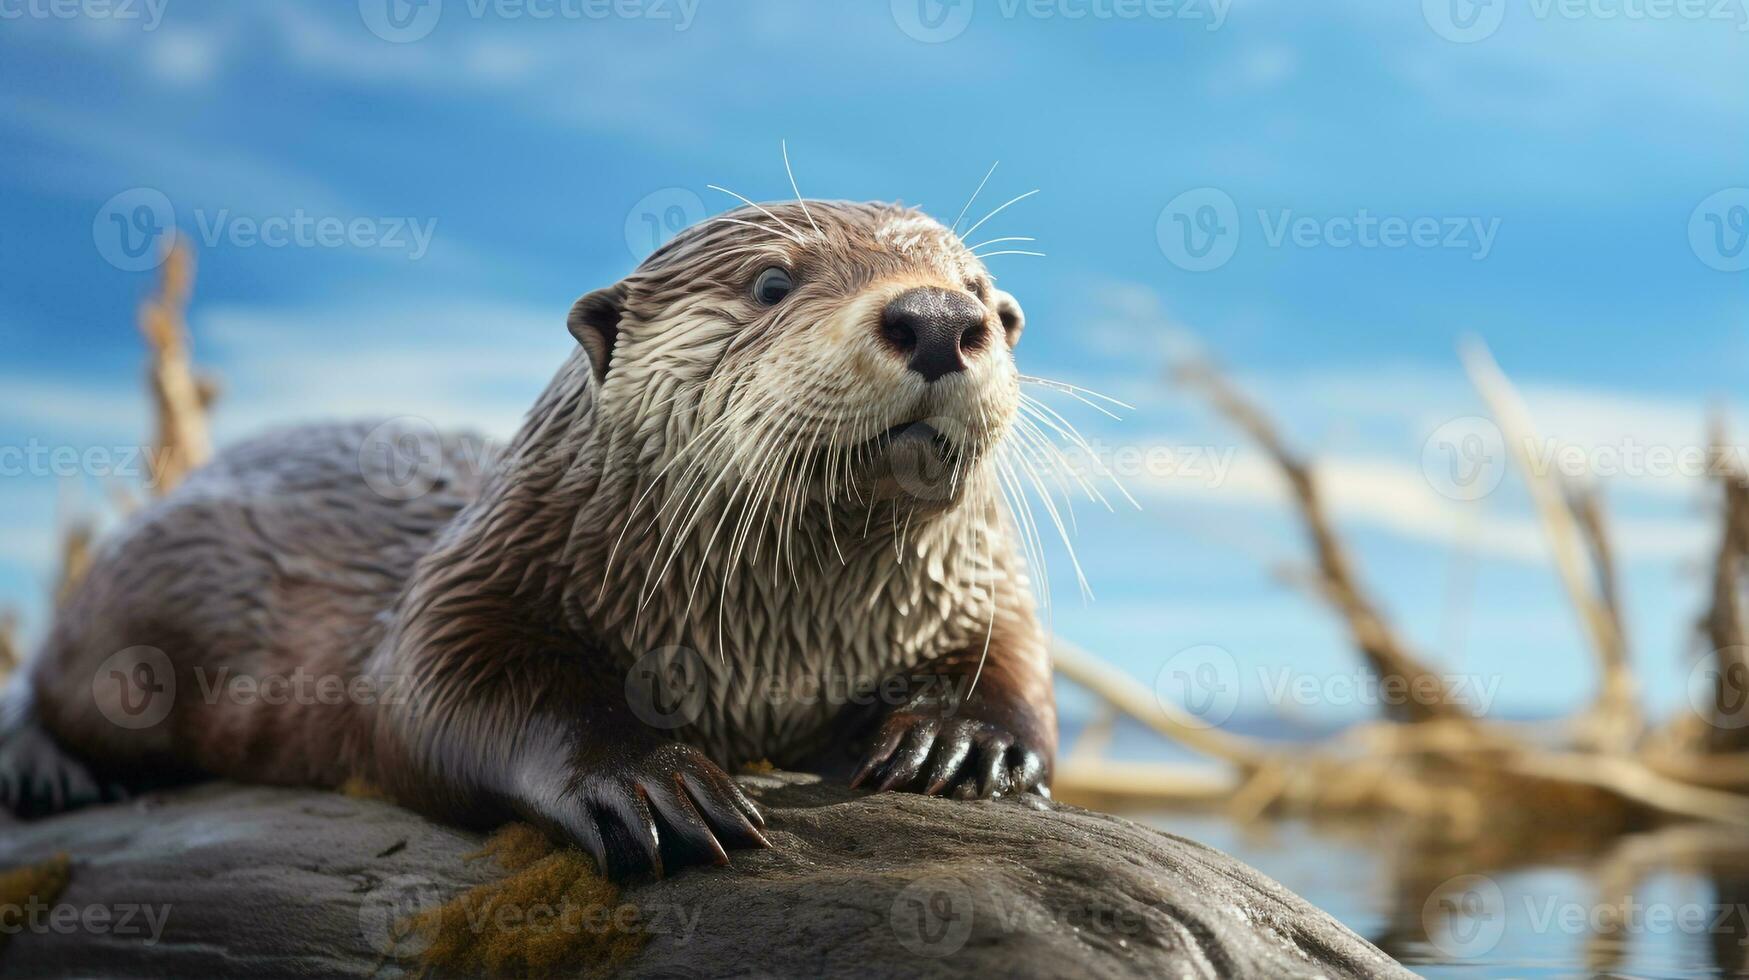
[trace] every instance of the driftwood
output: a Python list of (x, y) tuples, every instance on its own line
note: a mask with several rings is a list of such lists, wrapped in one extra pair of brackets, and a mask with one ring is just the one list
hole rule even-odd
[[(1315, 560), (1315, 571), (1307, 578), (1321, 596), (1340, 612), (1358, 649), (1380, 680), (1407, 690), (1444, 689), (1444, 682), (1425, 666), (1397, 634), (1360, 585), (1345, 547), (1331, 526), (1315, 474), (1309, 464), (1288, 448), (1271, 422), (1220, 375), (1201, 362), (1186, 361), (1174, 372), (1178, 382), (1205, 395), (1217, 410), (1253, 439), (1276, 465), (1290, 487)], [(1387, 709), (1400, 720), (1409, 722), (1460, 717), (1466, 713), (1444, 693), (1434, 698), (1405, 698)]]
[(149, 491), (161, 497), (177, 486), (189, 472), (210, 459), (212, 448), (207, 414), (217, 395), (217, 383), (195, 370), (185, 315), (194, 280), (194, 259), (181, 237), (176, 238), (161, 266), (157, 292), (142, 304), (139, 315), (139, 327), (153, 356), (147, 376), (156, 422), (152, 459), (154, 464)]
[(20, 616), (15, 608), (0, 608), (0, 679), (4, 679), (22, 660), (19, 635), (20, 629)]
[(1749, 653), (1740, 603), (1743, 559), (1749, 554), (1749, 476), (1719, 469), (1724, 527), (1713, 577), (1713, 604), (1703, 626), (1713, 651), (1718, 700), (1712, 717), (1652, 734), (1645, 733), (1623, 631), (1622, 599), (1604, 510), (1594, 489), (1562, 485), (1553, 474), (1536, 472), (1525, 450), (1537, 437), (1521, 399), (1478, 344), (1465, 353), (1470, 375), (1524, 469), (1561, 576), (1599, 667), (1599, 693), (1585, 716), (1555, 731), (1555, 743), (1530, 728), (1477, 717), (1451, 701), (1448, 689), (1395, 631), (1367, 592), (1325, 509), (1314, 467), (1287, 445), (1264, 413), (1207, 363), (1190, 359), (1172, 373), (1260, 446), (1284, 477), (1313, 554), (1313, 568), (1296, 576), (1343, 619), (1359, 653), (1374, 673), (1436, 696), (1387, 707), (1387, 718), (1310, 746), (1241, 738), (1191, 723), (1123, 674), (1064, 644), (1056, 645), (1058, 675), (1093, 692), (1107, 705), (1226, 765), (1235, 778), (1224, 784), (1215, 772), (1172, 767), (1125, 766), (1134, 791), (1126, 796), (1111, 789), (1113, 767), (1085, 750), (1068, 755), (1060, 779), (1071, 795), (1139, 804), (1176, 798), (1208, 801), (1228, 784), (1225, 805), (1244, 819), (1271, 812), (1396, 814), (1414, 818), (1448, 839), (1476, 841), (1513, 825), (1535, 828), (1557, 818), (1611, 832), (1673, 820), (1749, 830)]
[[(1741, 601), (1743, 565), (1749, 554), (1749, 476), (1741, 472), (1720, 453), (1715, 468), (1720, 493), (1720, 538), (1714, 562), (1710, 605), (1700, 627), (1711, 647), (1714, 672), (1713, 718), (1706, 732), (1706, 748), (1713, 753), (1749, 751), (1749, 635), (1745, 631)], [(1722, 418), (1714, 422), (1714, 445), (1723, 447), (1728, 442)]]
[(1512, 458), (1519, 464), (1547, 537), (1557, 571), (1597, 660), (1601, 675), (1599, 692), (1583, 728), (1585, 737), (1595, 738), (1611, 749), (1624, 749), (1641, 734), (1636, 687), (1627, 655), (1612, 553), (1596, 492), (1566, 486), (1556, 472), (1538, 471), (1530, 451), (1538, 441), (1527, 407), (1484, 347), (1472, 342), (1463, 351), (1467, 374), (1498, 424)]

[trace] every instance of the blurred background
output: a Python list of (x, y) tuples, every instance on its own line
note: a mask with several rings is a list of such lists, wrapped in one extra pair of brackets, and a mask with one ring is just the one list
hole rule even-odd
[[(1062, 547), (1049, 542), (1053, 632), (1114, 670), (1173, 721), (1277, 744), (1313, 746), (1393, 713), (1326, 587), (1303, 588), (1307, 523), (1277, 461), (1184, 371), (1234, 386), (1316, 474), (1324, 518), (1396, 639), (1439, 677), (1467, 714), (1543, 746), (1543, 726), (1593, 705), (1610, 658), (1592, 615), (1613, 617), (1637, 709), (1617, 747), (1719, 721), (1718, 593), (1725, 539), (1720, 474), (1748, 461), (1728, 428), (1749, 352), (1749, 5), (1737, 0), (1444, 0), (1395, 4), (1269, 0), (877, 0), (841, 4), (675, 0), (373, 0), (336, 4), (113, 0), (0, 0), (0, 597), (23, 650), (44, 630), (68, 529), (115, 520), (117, 494), (147, 490), (154, 420), (138, 307), (161, 281), (173, 229), (198, 269), (185, 319), (193, 360), (219, 384), (209, 419), (217, 446), (276, 422), (329, 416), (410, 415), (506, 437), (572, 345), (563, 318), (576, 296), (621, 277), (673, 231), (738, 203), (708, 183), (760, 200), (790, 197), (780, 140), (808, 197), (903, 200), (950, 222), (968, 205), (966, 225), (1021, 193), (973, 238), (1026, 237), (988, 264), (1028, 311), (1020, 368), (1126, 402), (1115, 420), (1066, 395), (1052, 400), (1135, 500), (1078, 501), (1071, 537), (1091, 600)], [(1243, 856), (1428, 974), (1622, 972), (1703, 975), (1742, 967), (1749, 916), (1733, 847), (1661, 843), (1602, 885), (1593, 870), (1631, 835), (1668, 829), (1633, 807), (1602, 836), (1550, 844), (1561, 806), (1532, 815), (1529, 849), (1505, 849), (1487, 832), (1428, 834), (1424, 821), (1257, 790), (1258, 765), (1216, 760), (1119, 719), (1081, 684), (1060, 691), (1069, 757), (1148, 763), (1149, 791), (1106, 801)], [(1608, 916), (1547, 916), (1629, 892), (1655, 907), (1723, 912), (1734, 928), (1608, 927)], [(1562, 530), (1590, 512), (1608, 532), (1566, 538), (1566, 553), (1588, 559), (1589, 606), (1561, 574)], [(1538, 480), (1572, 503), (1565, 521), (1537, 508)], [(1680, 831), (1749, 833), (1697, 803), (1710, 818)], [(1490, 353), (1510, 385), (1484, 399)]]

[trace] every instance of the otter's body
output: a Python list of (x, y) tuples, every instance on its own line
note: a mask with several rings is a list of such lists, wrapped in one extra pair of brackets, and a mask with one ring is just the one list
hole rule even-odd
[(433, 816), (475, 826), (522, 817), (587, 847), (611, 870), (626, 873), (724, 856), (723, 846), (762, 845), (757, 811), (722, 770), (757, 760), (799, 765), (854, 743), (869, 743), (857, 781), (971, 798), (1046, 788), (1055, 736), (1049, 665), (998, 484), (996, 452), (1016, 411), (1018, 383), (1008, 351), (1021, 331), (1018, 306), (991, 287), (974, 256), (932, 220), (898, 207), (813, 203), (740, 210), (679, 236), (625, 281), (580, 299), (570, 321), (579, 346), (501, 451), (411, 421), (308, 426), (273, 433), (229, 449), (110, 540), (58, 618), (0, 724), (0, 789), (27, 813), (98, 797), (104, 785), (210, 775), (257, 782), (334, 786), (356, 777)]

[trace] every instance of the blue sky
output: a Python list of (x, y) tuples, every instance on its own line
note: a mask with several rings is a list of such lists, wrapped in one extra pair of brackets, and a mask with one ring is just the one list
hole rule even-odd
[[(1749, 282), (1739, 257), (1749, 175), (1749, 16), (1739, 4), (1667, 7), (1615, 0), (1492, 2), (1005, 0), (722, 3), (444, 0), (413, 9), (403, 31), (380, 3), (4, 3), (0, 14), (0, 446), (137, 446), (148, 426), (133, 311), (152, 274), (129, 270), (114, 220), (161, 200), (198, 247), (200, 272), (192, 323), (199, 358), (222, 375), (221, 440), (279, 421), (336, 415), (407, 414), (507, 433), (569, 347), (562, 319), (571, 299), (630, 270), (656, 227), (728, 208), (715, 182), (757, 199), (788, 197), (780, 138), (810, 196), (905, 200), (951, 221), (993, 161), (1001, 161), (972, 214), (1039, 187), (978, 233), (1036, 237), (1047, 257), (998, 256), (991, 267), (1029, 313), (1021, 368), (1108, 392), (1137, 406), (1117, 424), (1062, 398), (1057, 405), (1103, 447), (1177, 448), (1180, 468), (1125, 477), (1142, 510), (1079, 508), (1078, 552), (1098, 599), (1084, 605), (1060, 555), (1054, 561), (1054, 628), (1149, 682), (1212, 645), (1241, 681), (1240, 710), (1347, 716), (1364, 710), (1331, 693), (1286, 705), (1264, 693), (1283, 670), (1328, 682), (1355, 669), (1334, 620), (1269, 572), (1303, 553), (1268, 467), (1226, 427), (1162, 378), (1168, 352), (1194, 342), (1220, 359), (1320, 464), (1333, 506), (1371, 584), (1396, 621), (1443, 668), (1497, 684), (1493, 710), (1559, 711), (1590, 693), (1590, 665), (1517, 474), (1474, 502), (1440, 494), (1428, 440), (1452, 420), (1482, 414), (1456, 356), (1462, 337), (1480, 336), (1523, 391), (1541, 434), (1605, 461), (1612, 450), (1698, 445), (1707, 406), (1741, 398)], [(1602, 479), (1622, 556), (1633, 649), (1656, 710), (1680, 709), (1712, 531), (1704, 480), (1640, 470)], [(103, 483), (31, 469), (0, 476), (0, 594), (40, 628), (58, 507), (101, 507)], [(278, 219), (363, 229), (270, 245), (250, 233)], [(1368, 220), (1438, 229), (1419, 244), (1355, 238)], [(1218, 245), (1212, 269), (1185, 252), (1184, 227)]]

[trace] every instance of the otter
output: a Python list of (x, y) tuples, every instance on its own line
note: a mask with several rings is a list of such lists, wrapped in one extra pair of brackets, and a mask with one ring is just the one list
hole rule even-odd
[(1015, 426), (1021, 395), (1012, 351), (1024, 328), (1022, 309), (951, 229), (910, 207), (800, 199), (734, 209), (678, 233), (621, 281), (581, 297), (567, 318), (576, 346), (510, 440), (497, 450), (412, 420), (302, 425), (231, 446), (111, 536), (8, 691), (0, 715), (0, 792), (16, 814), (35, 816), (183, 780), (216, 777), (267, 784), (337, 787), (358, 779), (400, 804), (454, 825), (485, 828), (520, 818), (588, 851), (605, 874), (624, 878), (728, 859), (728, 849), (768, 846), (759, 809), (728, 773), (759, 760), (796, 769), (834, 764), (856, 785), (975, 799), (1049, 791), (1057, 729), (1049, 658), (997, 449)]

